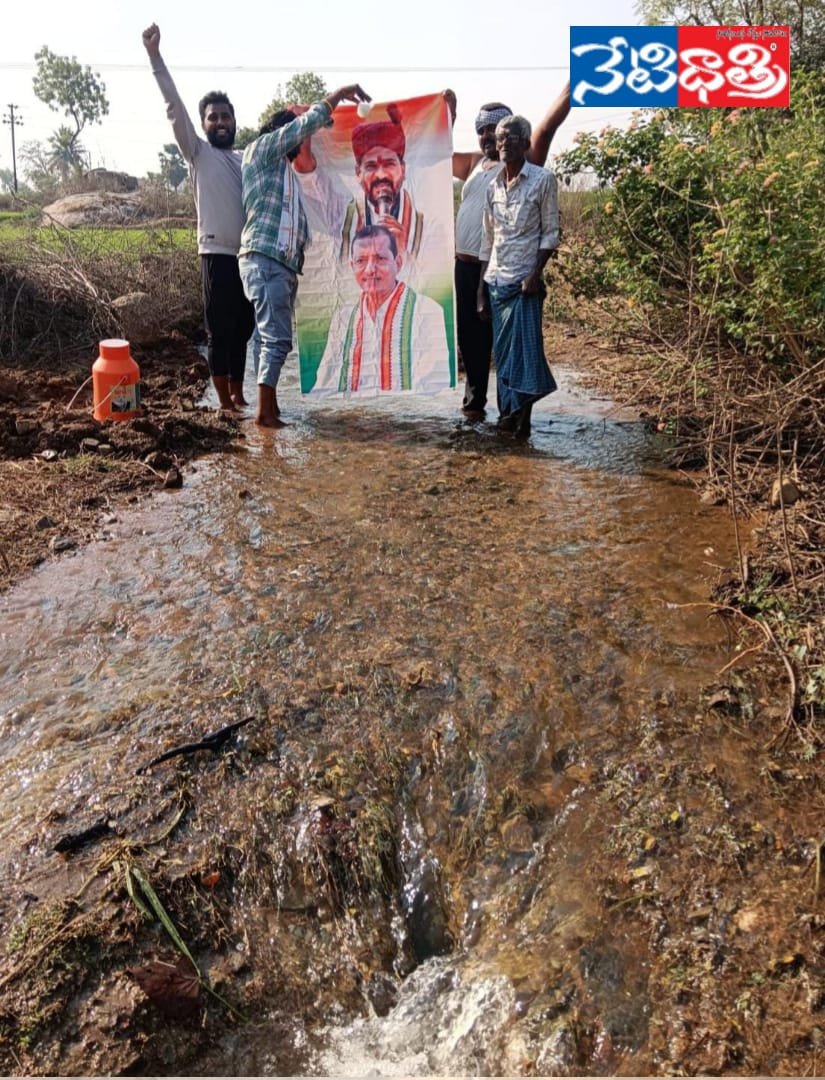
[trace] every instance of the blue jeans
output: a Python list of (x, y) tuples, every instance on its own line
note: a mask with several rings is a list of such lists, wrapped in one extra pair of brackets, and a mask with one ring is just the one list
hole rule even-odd
[(258, 384), (276, 388), (284, 362), (292, 347), (292, 334), (294, 303), (297, 291), (297, 275), (279, 261), (261, 253), (255, 252), (239, 257), (239, 270), (246, 297), (254, 305), (257, 334), (260, 340), (259, 361), (257, 376)]

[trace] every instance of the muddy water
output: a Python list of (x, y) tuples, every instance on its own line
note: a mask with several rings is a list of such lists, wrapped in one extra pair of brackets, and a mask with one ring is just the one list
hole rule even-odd
[[(409, 901), (397, 898), (410, 963), (385, 965), (393, 986), (389, 1009), (366, 1002), (359, 1018), (343, 1007), (324, 1024), (295, 1021), (289, 1063), (310, 1072), (400, 1074), (465, 1073), (569, 1070), (577, 1060), (568, 1028), (531, 1037), (532, 1003), (571, 950), (577, 955), (577, 978), (597, 1004), (612, 1042), (634, 1050), (648, 1038), (644, 970), (632, 942), (612, 940), (593, 886), (594, 840), (618, 824), (587, 801), (588, 772), (618, 743), (645, 746), (658, 714), (712, 679), (729, 657), (727, 640), (700, 605), (720, 568), (734, 561), (730, 523), (723, 512), (701, 506), (690, 488), (660, 467), (657, 448), (639, 422), (576, 390), (574, 372), (559, 370), (563, 390), (536, 409), (534, 435), (526, 447), (497, 437), (491, 426), (458, 421), (458, 393), (431, 400), (320, 407), (303, 403), (288, 384), (282, 396), (288, 427), (276, 433), (250, 432), (238, 453), (198, 464), (180, 493), (166, 493), (102, 526), (98, 543), (40, 569), (0, 601), (0, 844), (5, 880), (21, 882), (54, 872), (47, 853), (55, 819), (85, 823), (119, 814), (119, 793), (138, 766), (159, 751), (239, 718), (237, 695), (253, 684), (282, 702), (391, 673), (410, 695), (423, 688), (420, 709), (374, 719), (412, 751), (399, 816), (398, 856)], [(205, 1059), (210, 1070), (229, 1074), (277, 1072), (285, 1060), (265, 1022), (239, 1040), (228, 1036)], [(362, 722), (305, 736), (309, 763), (372, 746), (367, 705)], [(441, 890), (440, 906), (430, 904), (416, 929), (415, 904)], [(416, 772), (423, 741), (439, 769)], [(563, 1012), (563, 978), (546, 1010)], [(494, 807), (495, 828), (480, 828)], [(311, 943), (302, 961), (312, 972)]]

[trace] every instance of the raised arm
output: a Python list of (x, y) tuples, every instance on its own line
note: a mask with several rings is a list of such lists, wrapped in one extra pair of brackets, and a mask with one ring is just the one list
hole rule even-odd
[(452, 156), (452, 173), (453, 177), (464, 182), (484, 155), (479, 152), (454, 152)]
[(246, 148), (244, 162), (256, 158), (266, 164), (270, 164), (297, 148), (307, 138), (321, 128), (330, 124), (332, 114), (341, 102), (346, 101), (358, 102), (372, 100), (357, 83), (340, 88), (329, 94), (321, 102), (316, 102), (290, 122), (261, 136)]
[[(453, 177), (460, 180), (466, 180), (470, 173), (482, 156), (480, 152), (454, 152), (452, 156), (452, 163)], [(451, 124), (454, 128), (457, 114), (457, 98), (455, 92), (451, 89), (446, 89), (441, 93), (450, 113)]]
[(160, 54), (160, 31), (158, 25), (153, 23), (142, 33), (142, 40), (150, 61), (151, 68), (167, 106), (167, 117), (171, 122), (175, 140), (185, 160), (190, 164), (199, 152), (201, 141), (180, 97), (173, 80)]
[[(481, 152), (454, 152), (452, 156), (452, 177), (463, 181), (467, 179), (475, 166), (483, 156)], [(457, 99), (455, 93), (450, 89), (446, 89), (441, 93), (447, 105), (450, 113), (452, 126), (454, 126), (457, 113)]]
[[(292, 161), (292, 167), (295, 172), (301, 175), (314, 176), (317, 169), (317, 161), (312, 148), (312, 136), (307, 136), (300, 145), (297, 155)], [(298, 117), (308, 111), (309, 106), (302, 104), (295, 104), (290, 103), (285, 106)]]
[(553, 137), (570, 112), (570, 85), (568, 81), (561, 92), (551, 105), (547, 112), (536, 126), (533, 132), (531, 143), (527, 156), (532, 163), (539, 166), (545, 165)]

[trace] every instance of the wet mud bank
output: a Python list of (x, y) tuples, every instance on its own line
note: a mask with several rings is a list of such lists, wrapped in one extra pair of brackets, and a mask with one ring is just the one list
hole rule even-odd
[(231, 452), (244, 436), (238, 424), (201, 403), (209, 376), (206, 362), (192, 342), (180, 335), (172, 335), (152, 346), (134, 350), (140, 364), (142, 388), (142, 414), (129, 422), (100, 423), (94, 419), (90, 373), (95, 353), (50, 356), (39, 365), (6, 362), (0, 375), (0, 592), (8, 588), (36, 566), (103, 534), (118, 511), (159, 489), (179, 487), (194, 457), (219, 451)]
[(734, 636), (706, 600), (737, 555), (729, 519), (665, 469), (645, 427), (575, 393), (571, 374), (565, 391), (537, 412), (534, 439), (524, 448), (454, 419), (456, 402), (307, 409), (286, 397), (289, 429), (248, 438), (245, 452), (202, 465), (183, 491), (124, 514), (109, 537), (40, 570), (2, 598), (1, 733), (0, 1063), (8, 1073), (542, 1075), (816, 1072), (825, 975), (819, 881), (822, 799), (816, 763), (795, 758), (774, 743), (784, 711), (781, 674), (734, 663)]

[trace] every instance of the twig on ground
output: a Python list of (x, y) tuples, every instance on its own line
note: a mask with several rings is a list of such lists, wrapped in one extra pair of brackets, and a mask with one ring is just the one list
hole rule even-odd
[(182, 745), (172, 749), (158, 756), (136, 770), (136, 774), (141, 774), (154, 766), (177, 756), (187, 756), (200, 751), (205, 750), (216, 753), (221, 750), (236, 731), (257, 718), (253, 715), (242, 720), (226, 726), (196, 742)]

